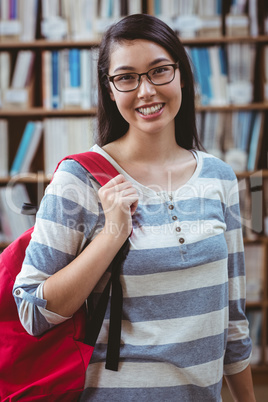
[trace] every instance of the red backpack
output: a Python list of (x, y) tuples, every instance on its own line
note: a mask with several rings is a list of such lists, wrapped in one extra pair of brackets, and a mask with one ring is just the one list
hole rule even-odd
[[(52, 328), (41, 336), (35, 337), (28, 334), (20, 323), (16, 305), (12, 293), (13, 286), (16, 276), (20, 272), (25, 255), (25, 251), (29, 243), (33, 229), (32, 227), (6, 248), (0, 256), (0, 398), (2, 402), (11, 401), (30, 402), (28, 401), (70, 402), (77, 401), (84, 387), (85, 375), (105, 313), (110, 291), (110, 284), (112, 288), (112, 294), (110, 322), (110, 329), (111, 335), (108, 342), (106, 368), (117, 370), (119, 354), (121, 328), (122, 294), (120, 287), (119, 276), (116, 271), (124, 258), (128, 249), (127, 243), (122, 247), (113, 262), (111, 279), (107, 285), (90, 323), (86, 322), (86, 310), (85, 305), (78, 310), (72, 318)], [(117, 170), (103, 157), (93, 151), (69, 156), (63, 159), (73, 159), (77, 161), (94, 176), (97, 181), (102, 185), (118, 174)], [(88, 332), (85, 340), (87, 326)]]

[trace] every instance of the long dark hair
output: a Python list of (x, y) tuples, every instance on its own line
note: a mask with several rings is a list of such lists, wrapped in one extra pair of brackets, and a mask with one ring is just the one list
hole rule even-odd
[(121, 137), (127, 132), (129, 125), (119, 112), (115, 102), (111, 100), (109, 92), (109, 84), (106, 75), (108, 73), (110, 62), (110, 55), (114, 44), (137, 39), (145, 39), (156, 43), (166, 49), (174, 60), (179, 62), (179, 66), (181, 77), (183, 83), (182, 94), (182, 101), (180, 109), (175, 118), (175, 134), (177, 143), (185, 149), (202, 148), (197, 135), (194, 98), (194, 81), (191, 66), (186, 52), (181, 42), (173, 30), (163, 22), (157, 18), (146, 14), (134, 14), (126, 17), (110, 27), (103, 36), (99, 49), (98, 72), (98, 137), (97, 141), (100, 146), (107, 144)]

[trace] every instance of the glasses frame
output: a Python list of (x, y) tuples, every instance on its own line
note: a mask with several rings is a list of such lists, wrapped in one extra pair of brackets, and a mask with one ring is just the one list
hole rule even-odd
[[(135, 88), (128, 90), (121, 90), (117, 88), (114, 82), (114, 79), (119, 76), (123, 76), (127, 74), (129, 73), (127, 73), (123, 73), (111, 76), (110, 75), (106, 75), (110, 83), (111, 82), (112, 82), (116, 90), (120, 92), (131, 92), (135, 90), (140, 86), (141, 82), (141, 77), (145, 74), (150, 83), (156, 86), (160, 86), (168, 84), (174, 80), (175, 76), (175, 72), (178, 67), (179, 70), (179, 66), (177, 61), (176, 63), (172, 63), (163, 65), (156, 67), (151, 68), (151, 69), (144, 73), (130, 73), (128, 74), (134, 74), (138, 76), (137, 86)], [(161, 84), (157, 84), (152, 81), (149, 76), (150, 71), (163, 67), (167, 67), (168, 66), (172, 66), (174, 71), (173, 78), (169, 81)]]

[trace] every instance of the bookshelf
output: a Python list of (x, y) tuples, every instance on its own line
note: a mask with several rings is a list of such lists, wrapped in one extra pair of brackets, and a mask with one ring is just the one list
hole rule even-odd
[[(266, 78), (268, 67), (265, 56), (265, 50), (268, 45), (268, 10), (264, 0), (256, 0), (257, 12), (250, 19), (255, 21), (255, 26), (251, 27), (247, 18), (252, 11), (249, 6), (250, 0), (245, 2), (246, 6), (241, 19), (243, 31), (234, 28), (237, 14), (232, 16), (231, 1), (215, 1), (216, 5), (222, 4), (221, 11), (211, 15), (198, 15), (199, 20), (216, 17), (214, 26), (217, 30), (212, 30), (204, 24), (205, 29), (194, 29), (190, 32), (178, 32), (184, 45), (190, 50), (217, 46), (226, 50), (229, 45), (250, 45), (255, 47), (252, 81), (252, 96), (250, 102), (229, 102), (203, 104), (197, 96), (196, 105), (197, 112), (202, 122), (208, 113), (217, 114), (260, 113), (263, 121), (259, 141), (258, 154), (253, 170), (236, 171), (241, 188), (242, 201), (247, 200), (246, 205), (242, 205), (242, 216), (249, 222), (244, 239), (245, 247), (251, 256), (256, 256), (254, 263), (258, 265), (261, 278), (261, 288), (258, 299), (247, 303), (247, 310), (250, 314), (255, 312), (261, 315), (261, 330), (258, 338), (259, 358), (253, 366), (253, 376), (256, 383), (266, 383), (268, 372), (268, 223), (265, 224), (265, 219), (268, 215), (268, 177), (267, 160), (268, 138), (267, 134), (268, 122), (268, 99), (266, 85)], [(0, 103), (0, 120), (6, 121), (8, 125), (7, 135), (8, 141), (8, 173), (0, 177), (0, 189), (16, 183), (26, 185), (31, 201), (38, 204), (52, 175), (44, 173), (45, 153), (45, 142), (41, 140), (32, 161), (30, 170), (11, 177), (9, 172), (21, 140), (25, 126), (29, 121), (45, 123), (54, 119), (74, 119), (95, 118), (97, 109), (95, 104), (81, 106), (73, 105), (55, 108), (44, 106), (44, 87), (43, 83), (44, 65), (42, 55), (46, 52), (65, 52), (73, 49), (90, 51), (98, 48), (102, 31), (110, 23), (118, 18), (119, 2), (114, 0), (114, 15), (108, 17), (105, 12), (105, 0), (89, 2), (95, 4), (92, 22), (94, 26), (91, 32), (78, 33), (74, 29), (71, 34), (68, 29), (60, 33), (54, 32), (56, 36), (49, 38), (42, 33), (43, 10), (46, 0), (36, 0), (34, 37), (29, 38), (29, 33), (21, 40), (17, 34), (3, 35), (3, 19), (0, 8), (0, 53), (7, 53), (10, 58), (10, 84), (18, 52), (23, 51), (31, 51), (34, 55), (34, 65), (32, 75), (27, 85), (26, 91), (29, 96), (29, 102), (22, 102), (18, 104)], [(161, 1), (141, 0), (136, 2), (124, 0), (120, 2), (129, 13), (140, 12), (150, 13), (162, 18), (173, 27), (181, 28), (178, 11), (181, 2), (164, 1), (165, 5), (162, 10), (173, 10), (171, 15), (161, 15)], [(45, 9), (48, 21), (51, 16), (67, 20), (70, 26), (70, 18), (66, 9), (61, 15), (56, 6), (53, 10)], [(9, 242), (0, 238), (0, 249), (5, 248)], [(27, 7), (27, 0), (20, 0), (23, 7)], [(196, 17), (195, 10), (189, 8), (192, 17)], [(205, 11), (206, 0), (199, 2)], [(101, 9), (97, 9), (97, 3), (102, 5)], [(8, 0), (2, 0), (2, 3), (8, 4)], [(132, 9), (134, 2), (137, 8)], [(254, 178), (257, 184), (254, 188)], [(251, 270), (255, 268), (253, 263)], [(54, 0), (55, 4), (60, 2)]]

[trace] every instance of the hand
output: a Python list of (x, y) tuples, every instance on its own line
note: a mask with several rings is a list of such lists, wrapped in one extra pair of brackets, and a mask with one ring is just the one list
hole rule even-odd
[(138, 195), (136, 190), (131, 182), (126, 180), (122, 174), (120, 174), (112, 179), (100, 189), (98, 193), (105, 215), (105, 225), (104, 230), (116, 236), (123, 236), (125, 240), (130, 234), (132, 230), (132, 216), (136, 210), (138, 203)]

